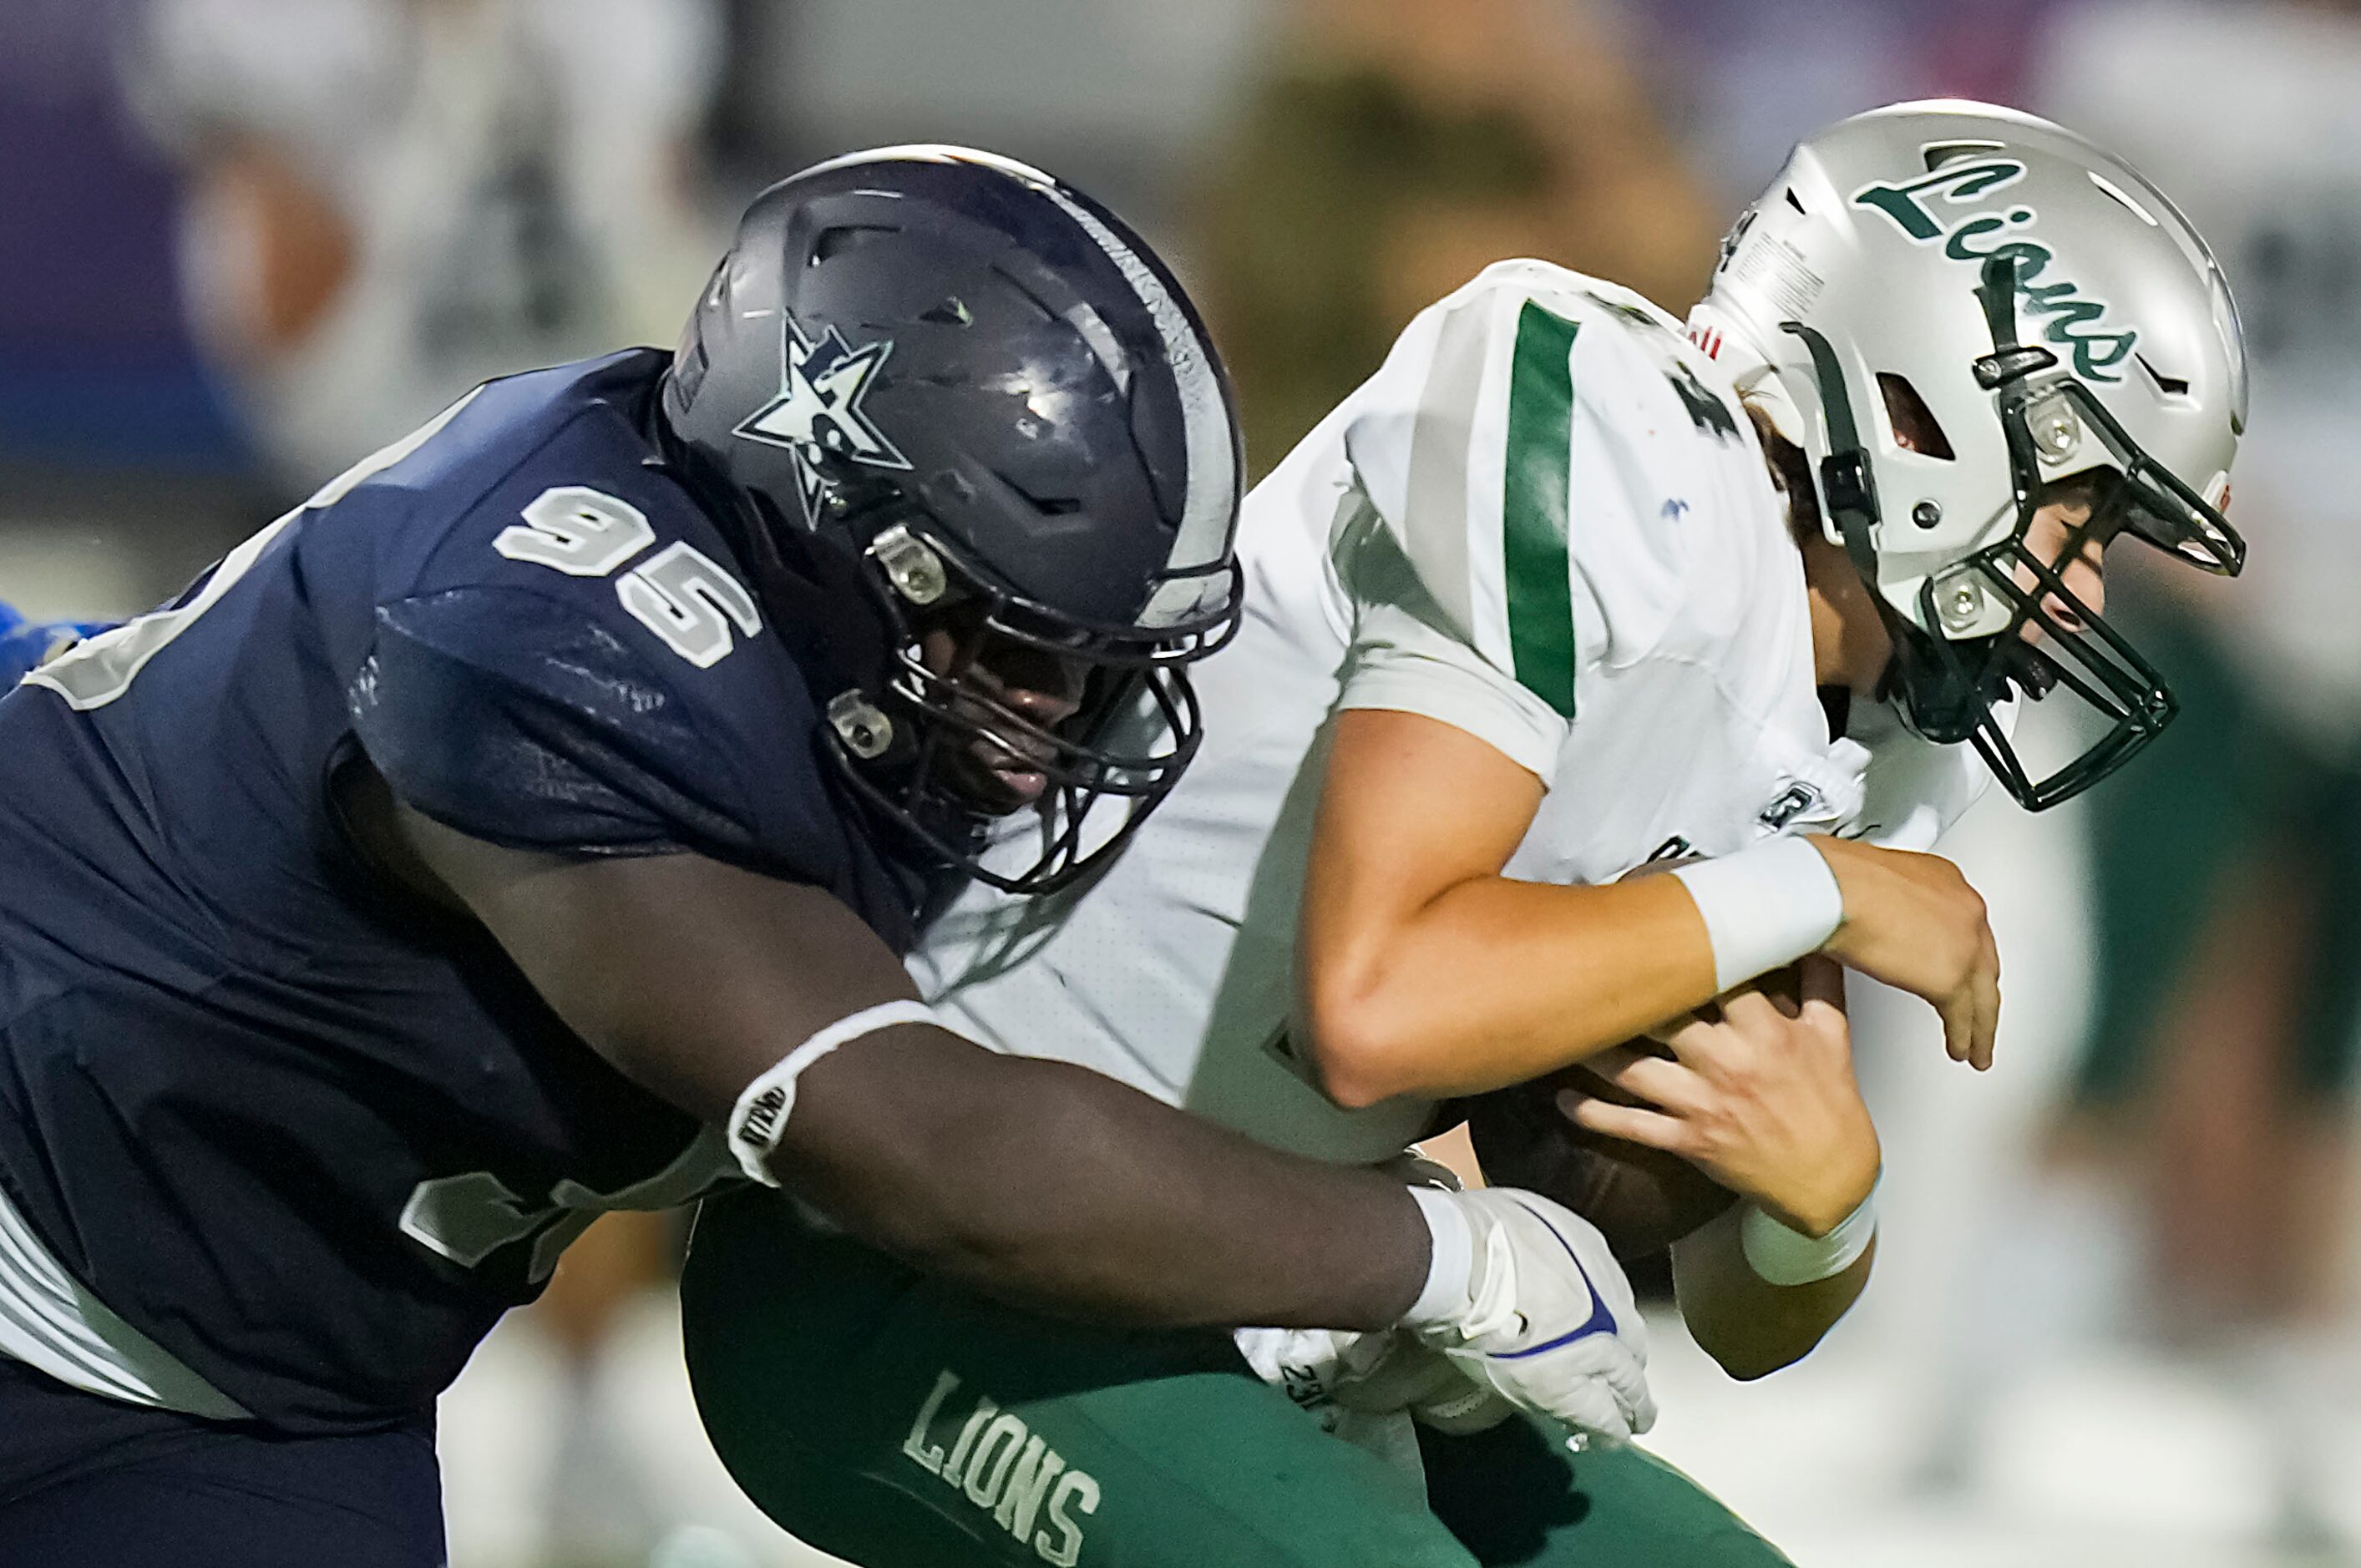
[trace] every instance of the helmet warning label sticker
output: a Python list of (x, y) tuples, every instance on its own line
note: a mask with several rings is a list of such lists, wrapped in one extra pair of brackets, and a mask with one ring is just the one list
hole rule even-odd
[(1825, 286), (1825, 279), (1807, 265), (1798, 248), (1781, 237), (1757, 233), (1752, 244), (1741, 244), (1730, 258), (1730, 276), (1732, 281), (1761, 291), (1784, 319), (1806, 319)]

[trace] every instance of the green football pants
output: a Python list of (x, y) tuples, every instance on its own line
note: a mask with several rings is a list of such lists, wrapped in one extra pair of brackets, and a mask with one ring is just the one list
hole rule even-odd
[(872, 1568), (1491, 1568), (1521, 1563), (1544, 1568), (1773, 1568), (1788, 1561), (1686, 1477), (1632, 1446), (1571, 1448), (1560, 1428), (1518, 1420), (1466, 1439), (1421, 1432), (1428, 1499), (1403, 1469), (1336, 1438), (1252, 1373), (1225, 1334), (1113, 1331), (1062, 1323), (998, 1305), (801, 1223), (792, 1203), (760, 1189), (705, 1204), (683, 1280), (687, 1362), (707, 1430), (735, 1479), (774, 1520), (807, 1543)]

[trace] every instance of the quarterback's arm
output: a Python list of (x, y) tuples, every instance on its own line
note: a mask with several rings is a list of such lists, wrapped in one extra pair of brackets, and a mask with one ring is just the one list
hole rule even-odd
[[(1329, 1095), (1351, 1107), (1409, 1092), (1444, 1099), (1528, 1081), (1702, 1004), (1726, 987), (1707, 919), (1682, 879), (1661, 875), (1595, 886), (1525, 883), (1502, 875), (1543, 798), (1542, 781), (1488, 742), (1453, 725), (1413, 712), (1363, 707), (1337, 715), (1310, 853), (1299, 939), (1297, 1026)], [(1997, 959), (1982, 901), (1948, 860), (1846, 840), (1812, 839), (1841, 896), (1842, 918), (1820, 950), (1848, 966), (1929, 1000), (1942, 1014), (1951, 1055), (1988, 1067), (1998, 1008)]]
[[(1429, 1270), (1429, 1233), (1406, 1189), (1380, 1176), (1280, 1155), (1079, 1067), (996, 1055), (939, 1028), (906, 1025), (862, 1036), (805, 1070), (771, 1168), (783, 1183), (871, 1245), (1003, 1298), (1058, 1312), (1144, 1324), (1382, 1327), (1403, 1316)], [(576, 861), (495, 848), (396, 805), (381, 781), (367, 774), (346, 805), (368, 847), (403, 880), (445, 894), (480, 920), (566, 1024), (630, 1078), (708, 1122), (726, 1124), (742, 1090), (818, 1031), (852, 1013), (915, 993), (890, 949), (828, 894), (687, 854)]]
[(1356, 707), (1337, 716), (1311, 850), (1300, 939), (1298, 1020), (1330, 1096), (1356, 1107), (1409, 1091), (1437, 1097), (1475, 1093), (1532, 1080), (1709, 1000), (1716, 992), (1714, 955), (1704, 921), (1678, 880), (1660, 876), (1600, 886), (1560, 886), (1510, 880), (1501, 874), (1543, 798), (1541, 781), (1484, 740), (1436, 719), (1403, 711)]
[(1745, 1257), (1741, 1243), (1742, 1207), (1734, 1207), (1672, 1246), (1676, 1301), (1690, 1334), (1732, 1377), (1747, 1380), (1761, 1377), (1800, 1360), (1850, 1309), (1868, 1283), (1875, 1252), (1874, 1238), (1855, 1261), (1829, 1277), (1793, 1286), (1774, 1285), (1761, 1277)]
[(1720, 998), (1714, 1012), (1655, 1032), (1662, 1050), (1619, 1047), (1591, 1058), (1556, 1093), (1559, 1111), (1586, 1131), (1678, 1156), (1743, 1201), (1673, 1245), (1675, 1280), (1682, 1313), (1698, 1344), (1736, 1377), (1755, 1378), (1801, 1358), (1850, 1307), (1866, 1283), (1876, 1222), (1874, 1193), (1883, 1159), (1879, 1137), (1855, 1078), (1841, 971), (1825, 958), (1806, 958), (1798, 966), (1792, 997), (1781, 982), (1742, 986)]

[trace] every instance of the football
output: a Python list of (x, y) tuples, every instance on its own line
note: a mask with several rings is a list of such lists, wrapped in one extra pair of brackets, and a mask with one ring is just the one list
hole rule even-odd
[[(1729, 1190), (1681, 1157), (1575, 1126), (1557, 1108), (1554, 1096), (1564, 1086), (1628, 1103), (1634, 1102), (1576, 1066), (1529, 1082), (1463, 1101), (1471, 1142), (1487, 1182), (1530, 1189), (1565, 1205), (1598, 1227), (1618, 1258), (1629, 1262), (1653, 1256), (1725, 1212), (1738, 1199)], [(1793, 968), (1767, 974), (1743, 989), (1763, 989), (1791, 1014), (1798, 1004), (1801, 974)], [(1669, 1049), (1643, 1036), (1626, 1043), (1632, 1049), (1669, 1057)]]
[[(1571, 1068), (1555, 1075), (1480, 1095), (1465, 1102), (1470, 1138), (1487, 1182), (1529, 1189), (1564, 1204), (1597, 1226), (1618, 1258), (1629, 1262), (1653, 1256), (1721, 1213), (1735, 1201), (1735, 1195), (1678, 1157), (1576, 1126), (1558, 1111), (1554, 1097), (1561, 1086), (1576, 1086), (1608, 1098), (1620, 1098), (1597, 1079)], [(1662, 1049), (1644, 1040), (1632, 1043), (1641, 1048)]]

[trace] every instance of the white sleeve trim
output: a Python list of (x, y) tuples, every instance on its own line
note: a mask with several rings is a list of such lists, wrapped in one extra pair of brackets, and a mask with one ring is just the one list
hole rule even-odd
[(1470, 1283), (1474, 1270), (1475, 1236), (1464, 1206), (1455, 1193), (1415, 1185), (1409, 1190), (1429, 1228), (1431, 1236), (1430, 1268), (1420, 1295), (1399, 1321), (1412, 1327), (1439, 1325), (1465, 1316), (1470, 1303)]
[(14, 1358), (70, 1387), (131, 1405), (170, 1410), (214, 1420), (252, 1420), (250, 1413), (101, 1303), (50, 1255), (0, 1190), (0, 1358)]
[(781, 1185), (768, 1168), (768, 1161), (779, 1144), (794, 1107), (799, 1076), (818, 1061), (849, 1041), (891, 1027), (912, 1024), (939, 1025), (939, 1018), (927, 1003), (914, 1000), (898, 1000), (862, 1009), (818, 1030), (743, 1089), (729, 1118), (728, 1136), (730, 1148), (744, 1173), (753, 1180), (774, 1188)]

